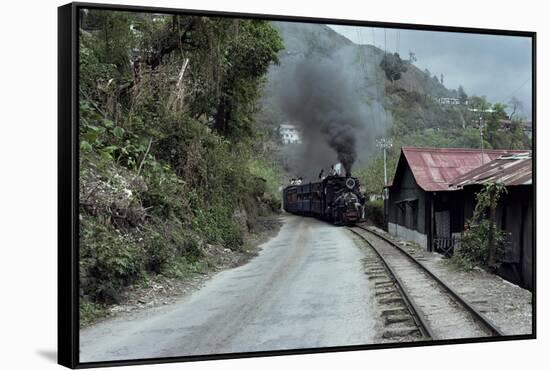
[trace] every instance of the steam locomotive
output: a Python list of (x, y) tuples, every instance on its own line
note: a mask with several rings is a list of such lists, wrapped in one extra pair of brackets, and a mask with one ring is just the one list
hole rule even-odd
[(360, 190), (360, 185), (357, 178), (349, 176), (328, 176), (320, 181), (312, 183), (287, 186), (283, 191), (283, 207), (285, 211), (296, 214), (313, 216), (333, 223), (337, 225), (352, 225), (365, 219), (365, 199)]

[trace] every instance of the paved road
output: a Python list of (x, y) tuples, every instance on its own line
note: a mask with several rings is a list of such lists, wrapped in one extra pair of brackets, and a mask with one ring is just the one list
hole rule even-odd
[(171, 305), (105, 321), (82, 331), (80, 339), (80, 362), (241, 352), (366, 344), (374, 338), (375, 324), (372, 295), (362, 265), (363, 251), (354, 244), (349, 231), (314, 219), (289, 215), (277, 236), (265, 243), (259, 255), (243, 266), (216, 274), (201, 290), (188, 295)]

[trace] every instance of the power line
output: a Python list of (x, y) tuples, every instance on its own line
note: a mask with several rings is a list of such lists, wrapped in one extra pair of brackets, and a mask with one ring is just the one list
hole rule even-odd
[(525, 86), (525, 84), (531, 80), (531, 76), (529, 76), (518, 88), (514, 90), (504, 102), (506, 102), (510, 100), (517, 92)]
[(386, 29), (384, 29), (384, 54), (386, 57), (386, 48), (387, 50), (386, 45)]
[(398, 28), (396, 31), (396, 51), (399, 55), (400, 53), (400, 31)]

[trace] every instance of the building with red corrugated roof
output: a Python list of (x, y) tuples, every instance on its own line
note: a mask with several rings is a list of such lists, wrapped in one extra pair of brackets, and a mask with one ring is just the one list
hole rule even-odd
[(453, 180), (506, 154), (518, 154), (526, 151), (469, 149), (457, 148), (425, 148), (403, 147), (398, 162), (392, 184), (387, 186), (388, 190), (388, 197), (386, 201), (386, 218), (388, 231), (392, 234), (417, 243), (431, 251), (439, 251), (446, 253), (451, 246), (453, 236), (462, 233), (464, 226), (464, 210), (461, 198), (456, 197), (451, 186)]
[(532, 289), (533, 281), (533, 238), (534, 234), (533, 211), (534, 203), (532, 155), (527, 151), (521, 154), (505, 155), (458, 177), (453, 181), (450, 188), (454, 190), (458, 198), (462, 200), (464, 220), (471, 218), (477, 202), (476, 195), (486, 183), (499, 183), (504, 185), (507, 191), (500, 196), (496, 210), (495, 219), (496, 226), (506, 234), (504, 254), (497, 273), (506, 279), (528, 289)]
[(385, 204), (387, 227), (388, 232), (409, 241), (414, 241), (427, 249), (451, 256), (465, 227), (465, 222), (472, 216), (476, 203), (476, 193), (488, 182), (497, 182), (505, 185), (509, 191), (500, 199), (496, 214), (497, 226), (509, 234), (509, 247), (498, 273), (505, 278), (526, 288), (532, 288), (532, 239), (533, 217), (532, 161), (530, 151), (522, 150), (492, 150), (445, 148), (424, 148), (402, 147), (392, 184), (387, 186), (388, 194)]

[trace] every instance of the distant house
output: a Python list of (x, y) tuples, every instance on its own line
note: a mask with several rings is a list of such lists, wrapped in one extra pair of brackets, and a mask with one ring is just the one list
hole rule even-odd
[[(504, 118), (499, 120), (499, 129), (500, 131), (511, 132), (514, 127), (515, 123), (516, 122), (508, 118)], [(520, 123), (522, 130), (522, 131), (530, 140), (532, 137), (532, 123), (533, 122), (529, 121), (522, 122), (524, 121), (520, 122)]]
[(282, 124), (279, 128), (279, 133), (283, 144), (293, 144), (297, 143), (297, 144), (301, 143), (301, 136), (299, 131), (296, 127), (296, 126), (289, 124)]
[(458, 98), (446, 97), (440, 97), (436, 100), (440, 103), (438, 104), (447, 105), (462, 105), (460, 104), (468, 105), (468, 100), (462, 100)]
[(430, 251), (438, 251), (446, 254), (452, 246), (452, 239), (459, 236), (464, 227), (464, 207), (461, 193), (450, 187), (452, 183), (456, 178), (496, 159), (503, 155), (513, 153), (521, 153), (521, 151), (491, 150), (447, 148), (423, 148), (403, 147), (398, 162), (392, 185), (388, 186), (388, 196), (385, 207), (388, 232), (404, 239), (416, 242)]
[(532, 158), (529, 152), (524, 153), (502, 156), (456, 178), (451, 184), (451, 188), (456, 191), (461, 200), (463, 210), (462, 217), (464, 221), (472, 217), (476, 202), (476, 193), (480, 191), (484, 184), (491, 182), (505, 184), (507, 192), (501, 196), (496, 211), (496, 223), (499, 228), (507, 233), (507, 245), (504, 258), (498, 274), (510, 281), (528, 289), (532, 289), (533, 282), (532, 278), (533, 240), (534, 232), (533, 225), (533, 207), (534, 197), (532, 181)]
[(514, 125), (514, 121), (508, 118), (504, 118), (499, 120), (499, 130), (508, 132), (513, 130)]
[(497, 112), (494, 109), (490, 108), (482, 110), (477, 108), (469, 108), (468, 111), (473, 112), (491, 113)]

